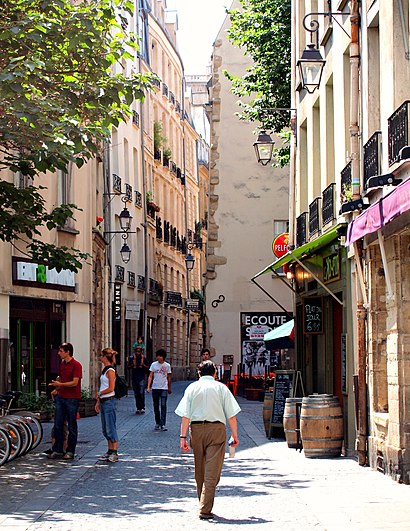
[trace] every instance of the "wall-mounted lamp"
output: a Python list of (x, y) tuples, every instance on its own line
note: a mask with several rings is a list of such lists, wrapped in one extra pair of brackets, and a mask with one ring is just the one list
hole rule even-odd
[(269, 163), (272, 159), (273, 148), (275, 143), (270, 136), (265, 130), (261, 130), (256, 141), (253, 144), (257, 158), (257, 162), (265, 166)]
[[(121, 234), (122, 238), (124, 241), (120, 251), (121, 258), (124, 263), (128, 263), (130, 261), (131, 253), (131, 249), (127, 242), (129, 235), (131, 231), (132, 220), (132, 216), (126, 206), (125, 206), (121, 212), (118, 216), (120, 224), (121, 231), (104, 231), (104, 237), (109, 234)], [(121, 199), (125, 205), (127, 203), (129, 199), (126, 194), (121, 194)], [(119, 195), (117, 194), (104, 194), (107, 195)]]
[(187, 255), (186, 256), (185, 261), (187, 270), (189, 271), (193, 270), (195, 264), (195, 260), (194, 256), (190, 253)]
[(129, 211), (125, 206), (119, 216), (120, 225), (122, 230), (126, 232), (128, 232), (131, 228), (132, 219), (133, 219)]

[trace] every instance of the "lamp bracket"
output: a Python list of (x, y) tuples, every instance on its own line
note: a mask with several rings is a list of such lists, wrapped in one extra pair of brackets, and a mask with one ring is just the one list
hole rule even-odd
[[(312, 12), (305, 15), (302, 23), (305, 30), (311, 34), (311, 43), (315, 44), (316, 48), (319, 48), (319, 21), (313, 18), (310, 21), (308, 28), (307, 22), (310, 17), (324, 16), (329, 18), (330, 22), (336, 22), (338, 26), (342, 29), (349, 39), (351, 38), (350, 34), (349, 34), (335, 17), (338, 16), (346, 16), (346, 13), (338, 12), (335, 13), (330, 10), (327, 12)], [(316, 37), (316, 42), (314, 42), (314, 33)]]

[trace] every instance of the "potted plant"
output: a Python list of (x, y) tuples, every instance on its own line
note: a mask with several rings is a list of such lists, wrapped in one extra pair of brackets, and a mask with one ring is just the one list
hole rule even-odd
[(54, 404), (51, 398), (45, 394), (37, 395), (34, 393), (23, 393), (18, 400), (18, 407), (24, 410), (26, 410), (37, 414), (38, 419), (44, 422), (51, 420), (54, 412)]
[(79, 406), (79, 414), (81, 418), (93, 416), (97, 414), (95, 410), (96, 399), (92, 397), (89, 389), (82, 389), (81, 394), (81, 398)]

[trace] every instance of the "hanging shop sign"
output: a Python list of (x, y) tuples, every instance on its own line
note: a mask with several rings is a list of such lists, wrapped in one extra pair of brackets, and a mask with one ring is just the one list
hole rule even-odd
[(13, 257), (12, 268), (12, 277), (14, 285), (30, 286), (40, 288), (52, 289), (75, 292), (75, 273), (67, 269), (63, 269), (59, 272), (54, 268), (49, 268), (48, 266), (19, 258)]
[(323, 297), (307, 297), (303, 299), (303, 316), (304, 334), (323, 334)]
[(324, 283), (328, 283), (336, 281), (341, 278), (340, 265), (340, 255), (338, 251), (329, 255), (323, 258), (323, 264), (322, 268), (323, 278)]
[(280, 258), (284, 256), (288, 252), (288, 248), (289, 234), (287, 233), (283, 233), (279, 235), (273, 240), (272, 246), (272, 250), (274, 254), (277, 258)]
[(138, 321), (140, 317), (140, 313), (141, 303), (136, 301), (126, 301), (126, 308), (125, 319), (127, 320), (131, 320)]

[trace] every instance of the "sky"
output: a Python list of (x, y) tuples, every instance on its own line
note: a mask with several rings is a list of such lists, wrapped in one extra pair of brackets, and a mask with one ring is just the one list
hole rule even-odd
[(178, 17), (178, 32), (177, 34), (178, 46), (185, 68), (185, 74), (189, 75), (196, 74), (206, 74), (206, 68), (210, 61), (212, 52), (212, 45), (222, 25), (225, 18), (225, 7), (229, 8), (232, 2), (231, 0), (167, 0), (167, 6), (168, 10), (176, 10)]

